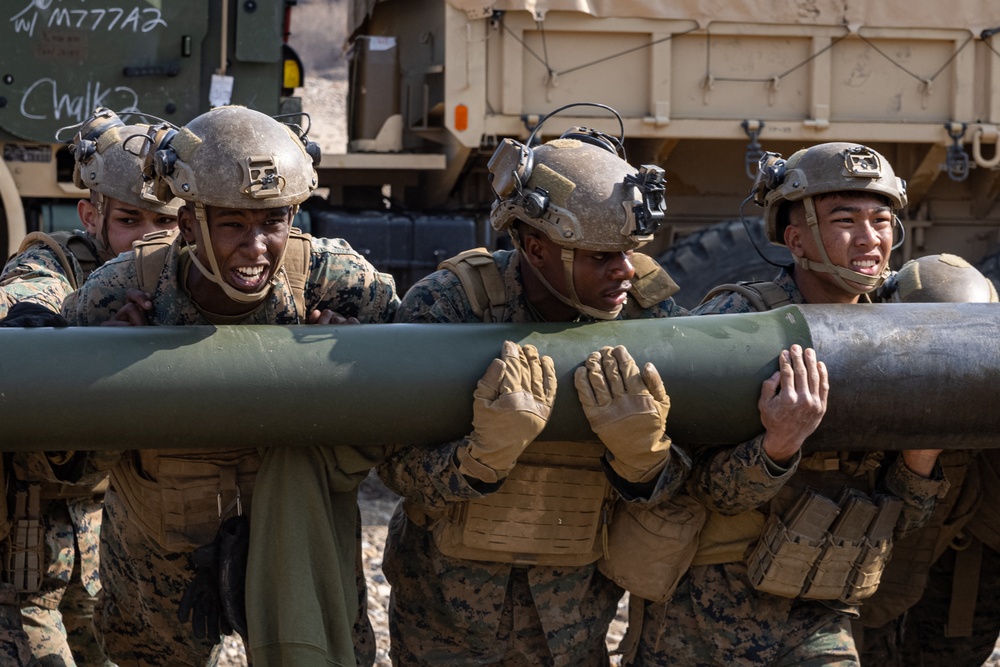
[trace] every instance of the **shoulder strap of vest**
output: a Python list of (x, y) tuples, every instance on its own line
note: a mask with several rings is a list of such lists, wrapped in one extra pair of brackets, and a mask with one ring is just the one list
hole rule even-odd
[(56, 257), (60, 264), (67, 279), (74, 291), (78, 288), (75, 277), (72, 265), (65, 252), (61, 244), (49, 235), (42, 232), (31, 232), (25, 236), (14, 256), (19, 255), (32, 246), (38, 244), (44, 245), (50, 249)]
[(502, 322), (502, 315), (506, 305), (506, 290), (503, 278), (490, 252), (486, 248), (480, 247), (464, 251), (440, 263), (438, 269), (448, 269), (457, 275), (468, 298), (475, 314), (485, 322)]
[(635, 272), (629, 292), (642, 308), (649, 308), (663, 301), (679, 291), (679, 287), (662, 266), (650, 256), (643, 253), (635, 252), (632, 258), (632, 262)]
[[(168, 252), (177, 234), (177, 230), (164, 230), (145, 235), (143, 239), (134, 243), (136, 273), (140, 289), (150, 294), (154, 292), (168, 256)], [(297, 313), (304, 318), (308, 316), (305, 310), (305, 288), (309, 273), (311, 254), (311, 235), (294, 232), (290, 234), (283, 265), (293, 296)]]
[(178, 230), (163, 230), (147, 234), (140, 240), (133, 243), (134, 260), (139, 289), (150, 294), (154, 293), (168, 256), (169, 249), (178, 234)]
[(778, 308), (792, 303), (786, 292), (778, 285), (770, 281), (757, 281), (753, 282), (747, 282), (723, 284), (714, 288), (702, 299), (703, 304), (720, 294), (728, 292), (734, 292), (742, 296), (758, 311), (766, 311)]
[(310, 271), (312, 244), (312, 237), (294, 228), (289, 237), (283, 262), (283, 266), (293, 298), (296, 310), (303, 323), (307, 321), (308, 317), (305, 301), (305, 290)]

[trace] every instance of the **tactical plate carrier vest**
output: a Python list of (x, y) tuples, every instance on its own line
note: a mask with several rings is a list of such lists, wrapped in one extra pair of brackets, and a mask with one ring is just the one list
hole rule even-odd
[[(217, 451), (191, 450), (136, 450), (127, 452), (111, 472), (111, 484), (135, 521), (141, 525), (145, 533), (167, 551), (189, 550), (207, 543), (214, 538), (223, 519), (238, 513), (249, 513), (256, 473), (260, 465), (260, 458), (256, 449), (241, 448)], [(149, 294), (155, 294), (177, 230), (150, 233), (133, 245), (138, 287)], [(294, 229), (290, 235), (282, 270), (292, 291), (297, 315), (304, 322), (307, 316), (304, 292), (310, 269), (311, 237)]]
[[(604, 551), (610, 512), (615, 496), (600, 463), (605, 449), (601, 442), (535, 442), (528, 446), (498, 491), (480, 498), (453, 505), (444, 512), (431, 517), (404, 500), (404, 507), (411, 519), (420, 524), (429, 523), (436, 545), (446, 555), (457, 558), (521, 564), (577, 567), (598, 561)], [(448, 269), (457, 276), (475, 314), (485, 322), (504, 322), (508, 300), (504, 280), (491, 253), (484, 248), (475, 248), (442, 262), (438, 269)], [(667, 299), (678, 287), (657, 264), (644, 255), (635, 254), (636, 277), (630, 295), (643, 309)]]

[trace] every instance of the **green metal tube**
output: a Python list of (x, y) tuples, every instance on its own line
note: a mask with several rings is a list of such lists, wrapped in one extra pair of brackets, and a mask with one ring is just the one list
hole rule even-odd
[[(677, 443), (692, 445), (741, 442), (761, 432), (757, 403), (762, 382), (777, 369), (777, 353), (794, 343), (814, 347), (831, 368), (830, 410), (812, 446), (834, 444), (850, 449), (901, 448), (919, 442), (935, 443), (943, 424), (963, 446), (988, 447), (1000, 429), (1000, 409), (974, 401), (992, 399), (1000, 377), (1000, 354), (997, 350), (1000, 305), (961, 304), (966, 308), (930, 305), (837, 307), (792, 306), (768, 313), (599, 323), (582, 325), (461, 325), (247, 326), (31, 329), (0, 329), (0, 416), (3, 450), (254, 447), (259, 446), (432, 444), (460, 438), (471, 430), (472, 395), (477, 382), (506, 339), (535, 344), (555, 361), (559, 387), (553, 416), (542, 437), (549, 440), (593, 439), (572, 385), (572, 373), (591, 351), (607, 344), (625, 344), (639, 363), (654, 361), (672, 398), (667, 430)], [(899, 411), (900, 401), (915, 401), (917, 388), (924, 400), (897, 419), (887, 419), (883, 410)], [(936, 386), (948, 390), (940, 409), (924, 395)], [(886, 404), (896, 386), (911, 388)], [(956, 339), (956, 326), (966, 335)]]

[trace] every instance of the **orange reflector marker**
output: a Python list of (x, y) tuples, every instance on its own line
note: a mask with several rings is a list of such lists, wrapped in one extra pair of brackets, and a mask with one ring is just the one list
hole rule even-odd
[(454, 126), (456, 131), (464, 131), (468, 129), (468, 110), (467, 106), (463, 104), (459, 104), (455, 108)]

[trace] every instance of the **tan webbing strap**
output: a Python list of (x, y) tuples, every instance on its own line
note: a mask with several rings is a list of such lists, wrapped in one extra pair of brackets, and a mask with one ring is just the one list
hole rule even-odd
[(135, 268), (139, 289), (149, 294), (154, 294), (166, 262), (170, 247), (178, 234), (178, 230), (163, 230), (144, 235), (142, 239), (133, 243)]
[(951, 600), (948, 619), (944, 629), (944, 637), (968, 637), (972, 635), (982, 560), (983, 543), (978, 539), (970, 538), (970, 543), (966, 548), (956, 551), (953, 578)]
[(77, 260), (80, 266), (82, 274), (81, 282), (86, 280), (92, 272), (104, 263), (108, 259), (101, 257), (94, 241), (88, 236), (76, 233), (66, 232), (56, 232), (51, 235), (56, 241), (64, 246)]
[(62, 246), (52, 237), (42, 232), (32, 232), (24, 237), (15, 255), (19, 255), (33, 245), (41, 243), (50, 249), (59, 261), (65, 275), (73, 290), (79, 289), (78, 288), (73, 267)]
[(308, 320), (305, 301), (305, 290), (310, 270), (312, 243), (310, 235), (293, 230), (289, 237), (282, 268), (285, 272), (289, 287), (292, 293), (296, 311), (303, 324)]
[[(164, 230), (145, 235), (142, 240), (133, 243), (136, 273), (140, 289), (150, 294), (155, 292), (172, 244), (178, 232), (177, 230)], [(297, 313), (303, 322), (308, 318), (305, 301), (305, 289), (310, 271), (312, 243), (310, 235), (293, 230), (289, 237), (286, 253), (282, 267), (285, 273), (293, 298)]]
[(792, 303), (786, 292), (778, 285), (769, 281), (733, 283), (720, 285), (707, 292), (701, 303), (705, 303), (720, 294), (728, 292), (734, 292), (745, 298), (753, 307), (756, 311), (761, 312), (775, 309)]
[(503, 279), (491, 253), (487, 249), (480, 247), (464, 251), (440, 263), (437, 269), (453, 271), (459, 279), (475, 314), (485, 322), (501, 322), (506, 302), (506, 290)]
[(632, 287), (628, 292), (642, 308), (649, 308), (663, 301), (678, 292), (680, 288), (661, 265), (648, 255), (637, 252), (633, 254), (632, 261), (635, 273), (632, 279)]

